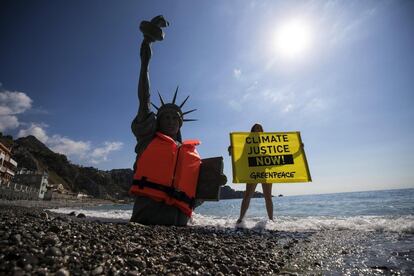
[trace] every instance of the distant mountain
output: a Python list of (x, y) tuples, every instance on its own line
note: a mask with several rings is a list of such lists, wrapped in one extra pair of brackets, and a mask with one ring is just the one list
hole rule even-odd
[(66, 156), (62, 154), (56, 153), (51, 150), (34, 136), (29, 136), (13, 140), (11, 136), (0, 136), (0, 141), (12, 146), (12, 156), (18, 163), (18, 169), (25, 168), (32, 171), (49, 172), (49, 184), (62, 184), (65, 189), (74, 192), (82, 192), (97, 198), (110, 199), (129, 199), (128, 192), (133, 174), (132, 169), (116, 169), (108, 171), (102, 171), (92, 167), (85, 167), (70, 163)]
[[(243, 198), (244, 192), (245, 191), (237, 191), (226, 185), (226, 186), (221, 187), (220, 194), (220, 199), (236, 199)], [(259, 192), (255, 192), (252, 197), (253, 198), (263, 198), (264, 196), (263, 194)]]
[[(55, 153), (51, 150), (34, 136), (29, 136), (13, 140), (12, 136), (3, 136), (0, 132), (0, 142), (12, 148), (12, 153), (13, 157), (18, 163), (18, 169), (25, 168), (32, 171), (49, 172), (49, 184), (62, 184), (64, 188), (72, 192), (83, 192), (96, 198), (111, 199), (118, 199), (131, 200), (132, 198), (127, 194), (133, 177), (133, 169), (115, 169), (108, 171), (104, 171), (91, 167), (85, 167), (71, 163), (64, 154)], [(226, 199), (243, 198), (243, 192), (234, 190), (228, 186), (221, 187), (220, 198)], [(263, 197), (263, 194), (256, 192), (253, 197)]]

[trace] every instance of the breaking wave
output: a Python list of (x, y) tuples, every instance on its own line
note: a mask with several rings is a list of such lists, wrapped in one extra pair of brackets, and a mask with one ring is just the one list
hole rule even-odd
[[(262, 217), (248, 217), (240, 224), (236, 224), (236, 217), (221, 217), (194, 213), (189, 224), (191, 226), (202, 226), (220, 228), (238, 228), (279, 231), (289, 231), (287, 232), (299, 231), (345, 230), (376, 231), (410, 233), (414, 233), (414, 216), (410, 215), (397, 217), (393, 216), (388, 217), (382, 216), (366, 216), (344, 217), (315, 216), (303, 217), (279, 216), (273, 222)], [(127, 222), (130, 218), (132, 213), (132, 209), (96, 209), (96, 210), (77, 208), (59, 208), (49, 210), (58, 213), (69, 214), (73, 212), (76, 214), (82, 213), (91, 218), (106, 220), (117, 220), (123, 222)]]

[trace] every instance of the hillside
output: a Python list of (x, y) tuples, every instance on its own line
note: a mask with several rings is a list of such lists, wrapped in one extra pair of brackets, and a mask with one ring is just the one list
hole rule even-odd
[[(55, 153), (51, 150), (34, 136), (29, 136), (13, 140), (12, 136), (3, 136), (0, 132), (0, 142), (12, 148), (13, 157), (18, 163), (18, 169), (25, 168), (32, 171), (47, 171), (49, 175), (49, 184), (62, 184), (68, 190), (76, 193), (79, 192), (85, 193), (96, 198), (109, 199), (131, 199), (128, 193), (133, 175), (132, 169), (115, 169), (108, 171), (104, 171), (91, 167), (85, 167), (71, 163), (64, 154)], [(234, 190), (228, 186), (221, 187), (221, 199), (226, 199), (243, 198), (243, 192)], [(264, 197), (261, 193), (256, 192), (253, 197)]]
[(29, 136), (13, 140), (11, 136), (0, 136), (0, 141), (12, 147), (13, 158), (18, 162), (18, 169), (25, 168), (32, 171), (49, 172), (49, 184), (62, 184), (68, 190), (76, 193), (79, 192), (85, 193), (97, 198), (108, 199), (125, 199), (129, 198), (128, 191), (133, 174), (132, 169), (116, 169), (108, 171), (102, 171), (92, 167), (85, 167), (73, 164), (69, 161), (65, 155), (53, 152), (48, 147), (33, 136)]
[[(245, 191), (237, 191), (226, 185), (226, 186), (221, 187), (220, 194), (220, 199), (236, 199), (243, 198), (244, 192)], [(253, 198), (262, 198), (264, 197), (262, 193), (258, 192), (255, 192), (252, 197)]]

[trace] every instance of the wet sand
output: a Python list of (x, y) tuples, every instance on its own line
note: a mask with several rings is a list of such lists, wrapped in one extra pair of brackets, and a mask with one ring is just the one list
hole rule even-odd
[(363, 241), (374, 237), (376, 233), (345, 230), (341, 231), (297, 232), (265, 231), (208, 228), (204, 227), (181, 227), (147, 226), (134, 223), (122, 223), (104, 222), (55, 213), (42, 210), (46, 208), (67, 207), (64, 203), (33, 203), (29, 202), (21, 203), (0, 202), (0, 274), (13, 275), (98, 275), (102, 274), (113, 275), (313, 275), (336, 275), (349, 274), (390, 275), (398, 273), (398, 268), (389, 267), (361, 262), (348, 262), (364, 252)]

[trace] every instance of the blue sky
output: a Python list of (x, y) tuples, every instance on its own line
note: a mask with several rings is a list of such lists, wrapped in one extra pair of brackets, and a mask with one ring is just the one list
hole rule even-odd
[[(224, 156), (225, 173), (231, 183), (231, 163), (227, 153), (230, 131), (248, 131), (255, 122), (262, 123), (266, 132), (301, 131), (313, 182), (300, 184), (278, 184), (273, 187), (273, 194), (309, 194), (414, 187), (414, 146), (414, 108), (414, 1), (177, 1), (0, 1), (0, 131), (17, 137), (33, 134), (55, 151), (67, 154), (73, 163), (105, 169), (132, 167), (135, 141), (130, 129), (130, 123), (139, 107), (136, 95), (139, 67), (139, 47), (142, 37), (138, 27), (140, 22), (162, 13), (170, 23), (164, 41), (154, 44), (150, 69), (151, 87), (154, 97), (158, 89), (165, 99), (171, 99), (175, 88), (179, 85), (179, 101), (191, 94), (186, 109), (199, 109), (190, 115), (199, 121), (186, 123), (182, 130), (184, 138), (199, 138), (202, 142), (199, 151), (202, 157)], [(307, 38), (306, 48), (292, 56), (281, 51), (276, 36), (290, 22), (300, 22)], [(294, 40), (287, 47), (296, 47), (301, 41)], [(233, 188), (244, 189), (244, 185), (232, 184)]]

